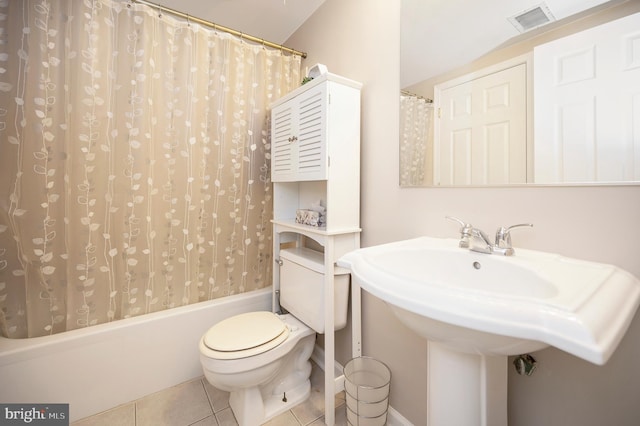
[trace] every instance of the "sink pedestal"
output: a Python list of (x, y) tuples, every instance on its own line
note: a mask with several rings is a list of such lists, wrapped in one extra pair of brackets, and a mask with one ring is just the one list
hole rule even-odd
[(428, 426), (466, 426), (470, 425), (493, 426), (507, 426), (507, 386), (508, 360), (506, 356), (487, 356), (466, 353), (454, 350), (438, 342), (428, 341)]

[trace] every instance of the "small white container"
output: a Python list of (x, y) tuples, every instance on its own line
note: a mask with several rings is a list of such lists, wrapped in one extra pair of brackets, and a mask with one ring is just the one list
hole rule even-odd
[(328, 68), (323, 64), (316, 64), (310, 68), (308, 73), (308, 77), (313, 79), (328, 73)]

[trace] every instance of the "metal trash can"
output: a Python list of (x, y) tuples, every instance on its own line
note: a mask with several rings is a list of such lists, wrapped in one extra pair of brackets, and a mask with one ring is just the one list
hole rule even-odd
[(385, 426), (387, 417), (389, 389), (390, 385), (391, 373), (389, 369), (384, 363), (369, 357), (358, 357), (350, 360), (344, 367), (346, 401), (347, 409), (347, 421), (350, 426)]

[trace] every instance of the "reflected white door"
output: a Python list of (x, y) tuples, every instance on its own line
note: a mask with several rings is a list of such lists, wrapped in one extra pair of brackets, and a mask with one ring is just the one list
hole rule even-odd
[(494, 185), (526, 182), (527, 101), (526, 78), (526, 64), (522, 63), (485, 76), (474, 79), (440, 91), (437, 102), (440, 106), (439, 119), (439, 137), (435, 142), (435, 158), (439, 160), (434, 168), (434, 184), (439, 185)]
[(636, 14), (536, 47), (534, 51), (535, 145), (535, 183), (570, 182), (607, 182), (640, 180), (640, 14)]

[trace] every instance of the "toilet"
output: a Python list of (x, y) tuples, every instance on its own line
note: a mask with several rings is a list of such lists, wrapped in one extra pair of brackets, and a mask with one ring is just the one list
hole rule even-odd
[[(202, 337), (199, 344), (200, 358), (205, 377), (212, 386), (230, 393), (230, 406), (240, 426), (257, 426), (304, 401), (310, 394), (311, 355), (315, 345), (316, 332), (324, 334), (324, 289), (323, 254), (304, 248), (280, 250), (280, 304), (290, 313), (278, 314), (267, 311), (249, 312), (228, 318), (212, 326)], [(349, 284), (348, 271), (338, 271), (334, 281), (335, 285), (334, 309), (336, 330), (346, 326)]]

